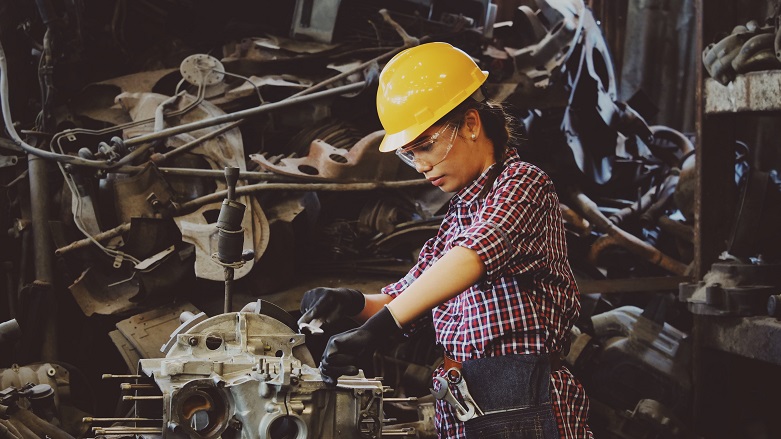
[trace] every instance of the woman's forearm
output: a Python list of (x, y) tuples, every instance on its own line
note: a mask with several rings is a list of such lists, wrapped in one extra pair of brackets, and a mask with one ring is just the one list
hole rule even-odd
[(365, 304), (363, 310), (356, 316), (354, 318), (359, 321), (363, 322), (381, 310), (383, 306), (391, 302), (393, 298), (386, 294), (374, 294), (364, 295), (365, 299)]
[[(485, 274), (485, 266), (477, 253), (473, 250), (461, 247), (454, 247), (430, 267), (401, 294), (391, 301), (381, 304), (375, 312), (382, 306), (386, 304), (400, 325), (405, 325), (416, 319), (417, 317), (463, 292), (482, 278)], [(367, 309), (369, 304), (367, 299)]]

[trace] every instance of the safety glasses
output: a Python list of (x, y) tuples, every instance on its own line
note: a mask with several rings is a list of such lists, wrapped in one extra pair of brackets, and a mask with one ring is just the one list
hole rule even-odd
[(453, 145), (460, 126), (459, 123), (448, 122), (432, 135), (412, 143), (396, 150), (397, 156), (406, 164), (414, 168), (418, 166), (423, 167), (430, 166), (432, 167), (442, 162), (446, 157)]

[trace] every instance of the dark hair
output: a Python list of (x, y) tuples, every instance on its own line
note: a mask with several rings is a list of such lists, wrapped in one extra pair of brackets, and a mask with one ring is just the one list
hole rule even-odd
[(479, 101), (470, 97), (456, 107), (439, 120), (437, 124), (458, 120), (463, 121), (466, 112), (471, 109), (476, 110), (480, 116), (485, 135), (492, 141), (494, 148), (494, 157), (498, 166), (494, 167), (489, 175), (487, 184), (483, 187), (478, 196), (480, 198), (485, 197), (492, 187), (493, 183), (503, 170), (507, 147), (516, 146), (524, 139), (522, 134), (523, 130), (518, 120), (509, 113), (501, 103), (488, 100)]

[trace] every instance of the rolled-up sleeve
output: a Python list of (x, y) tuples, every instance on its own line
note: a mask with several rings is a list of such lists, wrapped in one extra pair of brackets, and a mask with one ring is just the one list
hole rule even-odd
[(516, 173), (499, 182), (496, 188), (485, 201), (475, 221), (454, 238), (452, 245), (471, 249), (475, 251), (484, 263), (487, 280), (492, 280), (501, 274), (519, 274), (537, 269), (546, 263), (547, 247), (544, 218), (548, 207), (547, 193), (552, 189), (547, 177), (541, 173)]

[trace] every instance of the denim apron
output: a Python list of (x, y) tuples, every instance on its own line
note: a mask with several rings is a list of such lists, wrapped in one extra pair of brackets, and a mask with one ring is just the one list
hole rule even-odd
[(560, 439), (559, 432), (551, 401), (550, 383), (551, 363), (548, 354), (539, 355), (508, 355), (463, 361), (462, 373), (471, 395), (484, 414), (464, 422), (467, 439), (487, 439), (492, 438), (515, 439)]

